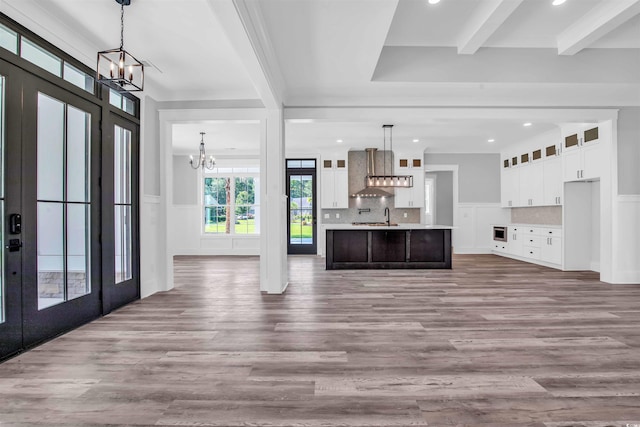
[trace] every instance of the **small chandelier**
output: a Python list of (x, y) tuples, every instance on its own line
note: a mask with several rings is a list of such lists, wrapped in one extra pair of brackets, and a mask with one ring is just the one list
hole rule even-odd
[(392, 129), (394, 125), (386, 124), (382, 126), (383, 130), (383, 175), (369, 175), (366, 177), (365, 184), (366, 187), (413, 187), (413, 175), (394, 175), (394, 171), (393, 160), (391, 167), (390, 175), (387, 175), (386, 170), (386, 131), (389, 130), (390, 151), (393, 156)]
[(97, 57), (97, 77), (98, 82), (105, 84), (121, 92), (133, 92), (142, 91), (144, 86), (144, 65), (123, 48), (124, 20), (124, 5), (130, 5), (131, 0), (114, 0), (121, 5), (121, 17), (120, 48), (98, 52)]
[(199, 150), (199, 154), (198, 159), (194, 162), (194, 156), (191, 154), (189, 163), (193, 169), (198, 169), (201, 167), (204, 169), (212, 170), (215, 166), (215, 159), (212, 155), (207, 158), (205, 151), (205, 147), (203, 139), (205, 132), (200, 132), (201, 136), (201, 140)]

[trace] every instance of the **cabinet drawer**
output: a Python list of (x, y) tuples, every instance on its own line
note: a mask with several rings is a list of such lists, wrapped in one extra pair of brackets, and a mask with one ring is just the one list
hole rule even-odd
[(529, 247), (535, 247), (540, 248), (541, 244), (542, 237), (538, 235), (526, 234), (524, 237), (523, 245)]
[(551, 228), (547, 228), (549, 229), (541, 229), (541, 231), (540, 236), (545, 238), (548, 237), (561, 237), (562, 234), (561, 229)]
[(494, 246), (494, 250), (497, 251), (502, 252), (506, 252), (507, 250), (507, 245), (504, 243), (495, 243)]
[(540, 248), (538, 247), (525, 246), (524, 249), (523, 253), (523, 257), (535, 259), (537, 260), (540, 259)]
[(541, 229), (536, 227), (521, 227), (521, 229), (525, 235), (526, 236), (540, 235), (541, 233), (540, 234)]

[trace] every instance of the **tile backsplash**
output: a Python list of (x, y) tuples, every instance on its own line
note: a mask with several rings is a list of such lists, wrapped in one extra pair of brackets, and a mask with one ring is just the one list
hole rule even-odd
[(511, 208), (511, 223), (518, 224), (529, 224), (552, 225), (562, 225), (562, 206), (544, 206), (542, 207), (533, 207)]
[[(394, 208), (394, 199), (368, 198), (349, 198), (349, 209), (321, 209), (321, 223), (329, 224), (344, 223), (385, 221), (384, 208), (389, 206), (391, 222), (400, 223), (421, 223), (420, 208)], [(364, 188), (364, 180), (367, 173), (366, 166), (366, 152), (362, 151), (352, 151), (348, 152), (349, 194), (353, 194)], [(384, 153), (381, 149), (376, 156), (376, 172), (381, 175), (385, 169), (382, 159), (386, 159), (386, 170), (389, 175), (393, 159), (391, 151)], [(371, 211), (359, 213), (358, 209), (368, 209)], [(337, 213), (340, 218), (335, 218)], [(388, 192), (394, 189), (387, 189)], [(324, 217), (328, 214), (329, 218)]]

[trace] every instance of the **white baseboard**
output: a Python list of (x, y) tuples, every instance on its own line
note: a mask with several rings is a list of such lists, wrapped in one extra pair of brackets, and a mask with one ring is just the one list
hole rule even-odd
[(259, 248), (235, 249), (193, 248), (181, 248), (173, 251), (172, 256), (260, 256)]
[(454, 248), (453, 253), (456, 254), (491, 254), (492, 252), (493, 251), (489, 248)]
[(596, 262), (592, 261), (591, 263), (590, 261), (590, 269), (591, 271), (600, 272), (600, 262)]
[(506, 253), (500, 252), (494, 250), (490, 252), (496, 255), (505, 257), (521, 261), (535, 264), (555, 269), (562, 270), (562, 266), (556, 264), (548, 263), (543, 261), (519, 256)]
[(614, 280), (613, 284), (635, 284), (640, 285), (640, 270), (629, 270), (625, 271), (619, 271), (615, 272)]

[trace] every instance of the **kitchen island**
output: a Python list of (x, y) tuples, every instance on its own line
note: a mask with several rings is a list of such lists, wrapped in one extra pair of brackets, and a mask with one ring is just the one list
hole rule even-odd
[(418, 224), (396, 224), (374, 223), (353, 225), (343, 224), (326, 225), (326, 269), (451, 269), (451, 226), (429, 226)]

